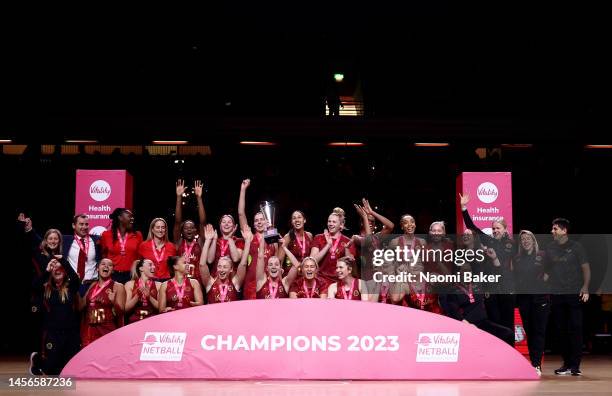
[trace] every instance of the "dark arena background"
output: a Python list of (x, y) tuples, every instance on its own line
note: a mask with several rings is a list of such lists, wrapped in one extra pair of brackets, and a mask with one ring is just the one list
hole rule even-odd
[[(279, 230), (287, 233), (291, 214), (297, 208), (307, 215), (306, 230), (322, 234), (333, 207), (345, 208), (348, 236), (359, 233), (359, 217), (353, 206), (365, 198), (399, 230), (400, 215), (413, 214), (419, 234), (426, 234), (432, 221), (445, 220), (449, 234), (456, 230), (456, 177), (463, 172), (512, 172), (513, 229), (548, 235), (554, 217), (569, 218), (574, 234), (607, 234), (612, 217), (606, 193), (612, 161), (608, 54), (610, 29), (600, 4), (544, 2), (430, 2), (368, 4), (232, 4), (128, 9), (121, 6), (87, 11), (48, 5), (2, 11), (2, 116), (0, 120), (0, 157), (3, 209), (1, 213), (5, 277), (0, 375), (26, 376), (32, 329), (29, 321), (30, 251), (22, 245), (15, 226), (18, 213), (26, 213), (39, 233), (51, 227), (70, 235), (74, 212), (76, 169), (126, 169), (133, 177), (133, 207), (136, 229), (146, 235), (151, 219), (162, 216), (173, 226), (176, 179), (203, 180), (207, 220), (217, 228), (220, 216), (228, 212), (236, 217), (241, 180), (252, 179), (247, 195), (247, 214), (250, 223), (262, 199), (277, 203)], [(593, 291), (584, 309), (583, 377), (577, 379), (554, 376), (553, 369), (560, 365), (559, 341), (551, 315), (547, 332), (544, 374), (538, 383), (527, 386), (525, 381), (440, 383), (394, 381), (346, 382), (275, 381), (249, 388), (250, 382), (176, 382), (186, 395), (202, 388), (216, 393), (317, 394), (373, 394), (434, 392), (438, 394), (478, 394), (500, 389), (505, 394), (542, 394), (548, 392), (606, 394), (612, 382), (610, 302)], [(154, 390), (141, 381), (122, 381), (118, 386), (127, 393)], [(197, 218), (195, 196), (191, 190), (184, 200), (185, 218)], [(102, 392), (106, 382), (83, 382), (82, 393)], [(343, 104), (339, 115), (329, 115), (328, 102), (337, 97)]]

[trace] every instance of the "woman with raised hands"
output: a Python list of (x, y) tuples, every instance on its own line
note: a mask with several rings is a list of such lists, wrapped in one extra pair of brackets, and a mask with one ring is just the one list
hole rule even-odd
[(337, 261), (340, 257), (349, 256), (355, 257), (355, 251), (350, 239), (341, 233), (344, 228), (344, 211), (339, 208), (335, 208), (333, 212), (328, 216), (327, 227), (322, 234), (315, 235), (310, 255), (319, 265), (318, 275), (329, 282), (333, 282), (337, 281), (336, 268)]
[[(242, 231), (245, 241), (245, 246), (242, 255), (240, 263), (235, 273), (231, 259), (227, 256), (220, 257), (217, 266), (216, 276), (211, 275), (206, 261), (203, 255), (200, 264), (201, 280), (206, 292), (207, 300), (208, 304), (229, 302), (238, 300), (246, 275), (250, 247), (254, 237), (249, 227), (245, 227)], [(208, 248), (212, 242), (216, 232), (210, 224), (205, 227), (205, 248)]]
[(126, 290), (126, 299), (125, 310), (128, 316), (128, 322), (131, 323), (144, 319), (157, 313), (159, 308), (158, 297), (161, 283), (155, 281), (155, 265), (151, 260), (145, 259), (141, 259), (134, 262), (132, 270), (132, 280), (128, 281), (124, 286)]
[(338, 281), (329, 285), (327, 292), (328, 298), (333, 299), (357, 300), (368, 301), (369, 297), (367, 291), (365, 282), (359, 278), (355, 278), (352, 276), (352, 272), (355, 261), (352, 257), (346, 256), (338, 259), (336, 266), (336, 270)]
[(212, 275), (216, 277), (217, 265), (221, 257), (229, 257), (233, 265), (234, 272), (236, 270), (241, 258), (244, 247), (244, 240), (235, 236), (237, 226), (233, 217), (229, 214), (224, 214), (221, 218), (219, 224), (220, 238), (216, 232), (207, 253), (207, 262)]
[(283, 277), (284, 273), (280, 259), (276, 256), (270, 257), (267, 262), (267, 268), (264, 268), (265, 259), (264, 258), (264, 247), (260, 244), (258, 252), (259, 256), (257, 264), (257, 299), (264, 299), (289, 298), (289, 288), (298, 276), (298, 271), (300, 263), (290, 250), (286, 247), (286, 242), (283, 240), (282, 250), (284, 250), (292, 265), (286, 276)]
[(40, 296), (42, 303), (43, 333), (42, 342), (43, 348), (41, 354), (36, 353), (31, 356), (31, 362), (30, 373), (34, 375), (58, 375), (69, 360), (79, 351), (80, 341), (79, 337), (78, 316), (74, 306), (78, 298), (77, 292), (81, 284), (79, 277), (70, 264), (60, 255), (54, 255), (47, 263), (46, 269), (34, 283), (34, 289)]
[(168, 268), (171, 278), (160, 286), (159, 295), (159, 312), (162, 313), (198, 306), (203, 304), (203, 297), (202, 290), (198, 281), (194, 279), (187, 277), (185, 258), (181, 256), (170, 256), (168, 259)]
[[(475, 225), (469, 213), (467, 208), (470, 198), (468, 194), (463, 195), (459, 194), (459, 198), (464, 222), (466, 227), (470, 229), (475, 233), (479, 235), (480, 241), (491, 260), (492, 266), (488, 268), (488, 271), (501, 276), (499, 282), (489, 287), (489, 295), (485, 302), (487, 309), (487, 314), (490, 320), (505, 327), (514, 329), (514, 309), (515, 305), (514, 292), (514, 278), (512, 272), (512, 261), (517, 252), (516, 244), (508, 232), (506, 221), (502, 218), (498, 218), (492, 221), (491, 226), (491, 231), (492, 235), (489, 235)], [(494, 254), (490, 251), (493, 250)]]
[(199, 270), (199, 264), (202, 253), (202, 248), (204, 241), (203, 235), (206, 222), (206, 214), (202, 197), (203, 191), (203, 185), (200, 180), (196, 180), (194, 186), (194, 190), (197, 201), (198, 214), (199, 220), (198, 224), (191, 220), (187, 220), (183, 221), (182, 216), (183, 208), (183, 203), (182, 199), (186, 189), (184, 180), (179, 179), (176, 183), (176, 196), (175, 219), (173, 230), (173, 240), (176, 246), (177, 254), (184, 257), (186, 263), (188, 276), (199, 281), (200, 277)]
[[(254, 229), (255, 231), (253, 239), (247, 252), (251, 256), (251, 260), (259, 260), (258, 252), (260, 244), (264, 244), (264, 255), (265, 263), (272, 256), (276, 254), (278, 243), (269, 244), (265, 242), (264, 233), (269, 226), (262, 212), (257, 212), (254, 217)], [(257, 263), (249, 263), (247, 270), (246, 277), (244, 281), (244, 299), (256, 299), (256, 271)], [(250, 179), (245, 179), (241, 185), (238, 207), (239, 220), (241, 231), (249, 227), (245, 208), (246, 204), (246, 192), (250, 184)]]

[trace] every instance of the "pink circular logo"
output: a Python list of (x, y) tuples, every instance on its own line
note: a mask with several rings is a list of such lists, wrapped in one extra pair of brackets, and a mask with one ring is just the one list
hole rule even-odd
[(89, 192), (92, 199), (99, 202), (107, 200), (111, 194), (111, 188), (109, 184), (104, 180), (96, 180), (90, 185)]
[(497, 186), (490, 182), (484, 182), (478, 186), (477, 191), (477, 195), (481, 202), (486, 203), (491, 203), (495, 201), (498, 197), (499, 192)]

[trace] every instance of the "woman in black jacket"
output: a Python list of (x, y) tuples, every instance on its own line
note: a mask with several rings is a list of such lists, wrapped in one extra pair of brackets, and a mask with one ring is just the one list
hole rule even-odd
[(59, 255), (54, 255), (48, 263), (44, 272), (34, 283), (34, 289), (39, 294), (42, 305), (41, 311), (43, 318), (42, 353), (33, 357), (31, 370), (34, 375), (59, 375), (64, 366), (79, 350), (80, 342), (77, 311), (76, 306), (77, 292), (81, 283), (79, 278), (70, 265)]
[(514, 310), (515, 306), (514, 295), (514, 282), (512, 272), (512, 260), (516, 255), (516, 245), (507, 230), (507, 224), (503, 218), (499, 218), (492, 221), (492, 235), (488, 235), (475, 225), (467, 209), (467, 205), (470, 199), (468, 195), (463, 195), (459, 194), (463, 218), (467, 228), (478, 234), (482, 245), (485, 250), (492, 249), (495, 253), (496, 259), (491, 259), (493, 266), (488, 269), (483, 268), (484, 272), (489, 272), (497, 275), (501, 275), (500, 282), (494, 285), (491, 289), (485, 290), (487, 293), (485, 300), (488, 318), (492, 321), (510, 329), (514, 329)]

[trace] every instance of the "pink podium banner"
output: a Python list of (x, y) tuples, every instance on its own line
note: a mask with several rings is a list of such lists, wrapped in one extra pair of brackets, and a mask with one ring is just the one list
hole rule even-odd
[(539, 378), (529, 363), (514, 349), (495, 337), (471, 325), (440, 315), (398, 306), (355, 301), (307, 299), (294, 300), (281, 299), (277, 300), (254, 300), (201, 306), (154, 316), (119, 329), (103, 337), (86, 347), (67, 364), (61, 375), (74, 378), (105, 379), (294, 379), (427, 380), (464, 380), (487, 379), (534, 380)]
[[(457, 193), (465, 194), (469, 194), (470, 198), (468, 205), (468, 210), (475, 225), (491, 236), (491, 225), (492, 221), (498, 218), (503, 217), (507, 223), (509, 234), (512, 234), (512, 195), (511, 172), (463, 172), (457, 178)], [(465, 230), (465, 226), (462, 216), (458, 195), (457, 198), (457, 234), (461, 234)]]
[(115, 208), (120, 207), (132, 208), (132, 176), (125, 170), (77, 170), (76, 177), (75, 204), (75, 214), (85, 213), (89, 216), (91, 234), (99, 235), (106, 230), (110, 223), (109, 216)]

